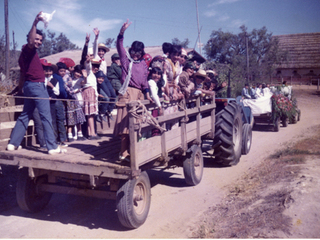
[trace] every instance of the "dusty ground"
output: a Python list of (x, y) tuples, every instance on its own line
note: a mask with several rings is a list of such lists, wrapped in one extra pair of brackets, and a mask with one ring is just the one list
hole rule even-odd
[(211, 208), (206, 212), (198, 223), (198, 228), (193, 232), (192, 237), (201, 238), (320, 238), (320, 202), (320, 125), (308, 129), (315, 135), (299, 141), (283, 149), (276, 152), (258, 166), (242, 177), (237, 183), (227, 186), (229, 192), (221, 202)]
[[(109, 201), (76, 196), (55, 194), (46, 208), (41, 212), (34, 214), (28, 214), (18, 208), (15, 198), (15, 169), (6, 166), (0, 176), (0, 238), (161, 238), (218, 237), (222, 238), (235, 237), (245, 238), (254, 237), (272, 237), (293, 238), (320, 237), (318, 216), (319, 210), (319, 168), (317, 151), (319, 144), (318, 139), (313, 137), (320, 124), (320, 113), (319, 96), (315, 95), (316, 87), (310, 86), (299, 86), (294, 88), (299, 106), (302, 111), (302, 117), (300, 123), (290, 125), (286, 128), (281, 127), (280, 132), (276, 133), (265, 127), (257, 127), (253, 133), (253, 145), (249, 154), (241, 157), (240, 163), (236, 166), (223, 168), (215, 164), (211, 156), (205, 154), (205, 166), (203, 179), (198, 186), (190, 187), (185, 184), (182, 167), (164, 171), (156, 169), (148, 171), (151, 182), (152, 192), (151, 208), (147, 220), (140, 228), (133, 230), (128, 230), (122, 227), (117, 219), (114, 201)], [(291, 153), (299, 153), (296, 157), (292, 157)], [(275, 155), (274, 159), (269, 159), (269, 155)], [(299, 150), (309, 150), (314, 152), (303, 152)], [(311, 150), (311, 145), (316, 147)]]

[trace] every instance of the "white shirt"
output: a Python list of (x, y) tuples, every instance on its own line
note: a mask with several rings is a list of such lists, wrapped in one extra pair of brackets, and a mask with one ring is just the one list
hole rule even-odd
[(160, 100), (158, 94), (158, 88), (157, 84), (154, 80), (150, 79), (149, 78), (148, 82), (151, 94), (152, 99), (155, 101), (156, 104), (160, 109), (161, 105)]

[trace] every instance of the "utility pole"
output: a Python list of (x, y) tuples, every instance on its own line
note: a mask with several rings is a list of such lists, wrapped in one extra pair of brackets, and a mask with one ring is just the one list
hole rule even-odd
[(5, 18), (5, 25), (6, 43), (6, 56), (5, 65), (6, 75), (6, 79), (9, 79), (10, 70), (9, 72), (10, 66), (10, 50), (9, 33), (8, 15), (8, 0), (4, 0), (4, 4)]
[(15, 63), (16, 57), (16, 47), (14, 35), (15, 34), (13, 30), (12, 32), (13, 38), (13, 58)]
[(248, 44), (248, 39), (247, 32), (245, 32), (246, 46), (246, 54), (247, 68), (247, 83), (249, 83), (249, 59)]
[(196, 1), (196, 6), (197, 20), (198, 32), (199, 46), (199, 50), (201, 56), (201, 43), (200, 34), (199, 19), (198, 8), (198, 4), (197, 0)]

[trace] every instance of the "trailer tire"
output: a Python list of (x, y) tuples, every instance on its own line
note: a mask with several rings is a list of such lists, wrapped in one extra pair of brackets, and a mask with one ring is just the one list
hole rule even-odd
[(151, 200), (151, 187), (149, 178), (147, 172), (142, 172), (139, 177), (131, 179), (127, 181), (121, 186), (117, 192), (116, 204), (117, 206), (117, 213), (120, 223), (124, 226), (131, 229), (137, 228), (143, 224), (146, 220), (149, 212)]
[(250, 151), (252, 143), (252, 128), (250, 124), (246, 123), (243, 126), (242, 139), (243, 137), (242, 148), (242, 153), (243, 155), (247, 155)]
[(241, 108), (236, 103), (232, 102), (227, 105), (224, 109), (219, 112), (216, 116), (215, 135), (213, 143), (214, 154), (216, 161), (224, 165), (229, 166), (238, 164), (241, 156), (242, 142), (242, 119)]
[(275, 132), (279, 132), (280, 128), (280, 118), (277, 118), (274, 125), (274, 130)]
[(200, 183), (203, 175), (203, 166), (204, 168), (203, 156), (202, 151), (200, 147), (196, 145), (192, 145), (190, 149), (189, 148), (187, 153), (189, 156), (183, 162), (183, 169), (185, 180), (188, 185), (194, 186)]
[(32, 179), (29, 177), (28, 168), (23, 168), (19, 169), (17, 185), (16, 190), (16, 194), (17, 202), (20, 208), (25, 211), (33, 213), (38, 212), (45, 208), (49, 202), (52, 196), (52, 193), (40, 191), (39, 187), (40, 185), (47, 182), (47, 177), (46, 175), (38, 177)]

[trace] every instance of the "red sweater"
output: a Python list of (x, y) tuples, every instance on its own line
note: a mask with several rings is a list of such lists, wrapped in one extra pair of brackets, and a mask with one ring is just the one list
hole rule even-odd
[(35, 48), (29, 48), (27, 44), (22, 47), (22, 51), (20, 56), (19, 59), (20, 72), (25, 79), (25, 81), (40, 82), (44, 82), (45, 80), (45, 76), (44, 71), (37, 52)]

